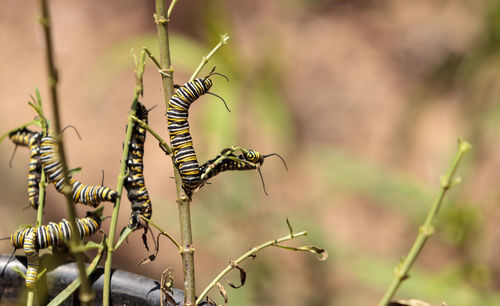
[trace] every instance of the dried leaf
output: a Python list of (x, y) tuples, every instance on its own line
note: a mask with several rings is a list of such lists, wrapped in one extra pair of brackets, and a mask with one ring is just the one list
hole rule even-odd
[(173, 293), (172, 291), (174, 275), (173, 274), (173, 268), (171, 267), (166, 268), (162, 273), (161, 282), (161, 294), (162, 296), (161, 305), (163, 305), (163, 301), (166, 301), (168, 306), (169, 301), (174, 306), (176, 303), (174, 299), (172, 298), (171, 294)]
[(227, 305), (228, 301), (227, 293), (223, 285), (218, 282), (217, 281), (217, 286), (221, 295), (223, 296), (225, 303), (224, 301), (224, 305)]
[(305, 251), (317, 254), (317, 258), (321, 261), (323, 261), (327, 259), (328, 258), (328, 254), (326, 250), (318, 247), (309, 245), (310, 246), (294, 247), (279, 245), (277, 243), (276, 247), (278, 247), (290, 250), (297, 251)]
[(232, 283), (233, 282), (227, 281), (230, 286), (235, 289), (242, 287), (245, 283), (246, 279), (246, 274), (245, 270), (238, 266), (239, 265), (234, 265), (234, 268), (237, 268), (240, 272), (240, 284), (241, 285), (237, 286)]
[(145, 228), (144, 232), (141, 237), (142, 237), (142, 240), (145, 247), (148, 252), (149, 252), (149, 249), (147, 241), (147, 228)]
[(149, 255), (147, 258), (142, 259), (144, 260), (139, 261), (138, 266), (154, 261), (156, 257), (154, 254)]
[(215, 301), (214, 301), (210, 298), (207, 296), (205, 298), (206, 302), (210, 305), (217, 305)]

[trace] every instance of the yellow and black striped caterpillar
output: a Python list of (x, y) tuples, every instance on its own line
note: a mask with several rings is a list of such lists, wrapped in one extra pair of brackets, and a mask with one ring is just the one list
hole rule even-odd
[(168, 129), (170, 136), (170, 141), (173, 149), (174, 159), (180, 173), (182, 180), (184, 189), (189, 193), (201, 184), (200, 169), (189, 130), (188, 115), (189, 106), (202, 95), (208, 93), (213, 83), (209, 78), (212, 75), (217, 74), (212, 71), (206, 78), (198, 78), (181, 86), (179, 86), (171, 98), (167, 109)]
[[(64, 219), (58, 223), (50, 222), (48, 225), (36, 227), (28, 227), (20, 228), (10, 236), (10, 244), (16, 249), (23, 248), (28, 260), (28, 266), (26, 272), (26, 287), (33, 287), (38, 271), (39, 260), (38, 257), (38, 250), (46, 248), (50, 246), (62, 246), (71, 239), (72, 231), (69, 221)], [(88, 213), (87, 217), (80, 219), (76, 219), (78, 229), (78, 233), (81, 239), (89, 237), (98, 231), (101, 224), (101, 220), (99, 215), (94, 213)]]
[(27, 190), (29, 203), (32, 208), (37, 209), (39, 202), (39, 184), (41, 177), (42, 166), (40, 160), (40, 142), (42, 137), (41, 133), (34, 132), (26, 128), (22, 128), (17, 130), (10, 133), (9, 137), (15, 145), (27, 146), (30, 151), (30, 155), (28, 175), (28, 186)]
[[(40, 159), (45, 170), (48, 176), (48, 181), (53, 183), (58, 191), (61, 192), (64, 186), (64, 179), (62, 171), (62, 166), (58, 157), (56, 140), (49, 134), (49, 135), (41, 139), (40, 155), (41, 155)], [(117, 194), (117, 192), (105, 186), (88, 186), (74, 179), (69, 175), (69, 182), (72, 187), (72, 198), (75, 203), (81, 203), (95, 207), (102, 201), (115, 201)]]
[[(148, 192), (145, 185), (143, 173), (143, 164), (144, 144), (146, 136), (146, 130), (137, 123), (134, 122), (131, 140), (129, 144), (129, 150), (127, 162), (128, 175), (124, 183), (128, 196), (128, 198), (132, 206), (132, 213), (129, 222), (129, 227), (135, 229), (143, 227), (140, 217), (141, 216), (151, 220), (152, 212), (152, 206)], [(148, 111), (144, 105), (139, 102), (138, 101), (136, 111), (136, 117), (140, 120), (146, 123), (148, 122)]]
[[(201, 177), (200, 178), (203, 184), (211, 178), (221, 172), (232, 170), (250, 170), (257, 169), (262, 181), (265, 194), (267, 194), (260, 169), (260, 167), (263, 163), (265, 158), (273, 155), (279, 157), (282, 161), (287, 171), (287, 167), (285, 161), (279, 154), (275, 153), (264, 155), (256, 151), (234, 146), (234, 147), (225, 149), (216, 157), (204, 163), (200, 168)], [(237, 155), (236, 156), (235, 151), (241, 151), (241, 154)]]

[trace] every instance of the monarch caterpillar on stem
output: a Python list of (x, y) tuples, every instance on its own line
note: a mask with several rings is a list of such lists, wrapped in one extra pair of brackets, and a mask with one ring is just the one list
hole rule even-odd
[(37, 209), (39, 204), (39, 184), (41, 177), (42, 166), (40, 159), (40, 144), (42, 136), (40, 132), (34, 132), (26, 128), (22, 128), (10, 133), (9, 137), (14, 144), (28, 147), (30, 151), (30, 155), (28, 175), (28, 186), (27, 190), (29, 203), (32, 208)]
[[(61, 193), (64, 186), (64, 179), (62, 171), (62, 166), (58, 156), (57, 144), (52, 131), (50, 131), (48, 136), (46, 136), (41, 139), (40, 152), (42, 165), (48, 176), (48, 181), (54, 184), (57, 190)], [(105, 201), (113, 202), (116, 198), (117, 192), (105, 186), (92, 186), (86, 185), (74, 179), (69, 174), (69, 182), (72, 187), (72, 197), (74, 202), (96, 207), (100, 202)]]
[[(129, 144), (129, 150), (127, 162), (128, 175), (124, 183), (132, 209), (131, 217), (129, 221), (129, 228), (136, 229), (146, 227), (140, 216), (150, 220), (152, 215), (152, 206), (150, 198), (144, 182), (143, 167), (144, 144), (146, 136), (146, 131), (141, 125), (134, 121), (131, 140)], [(147, 124), (148, 120), (148, 111), (142, 103), (137, 102), (136, 113), (136, 117), (143, 122)]]
[(229, 110), (225, 101), (221, 97), (209, 92), (213, 84), (210, 78), (213, 75), (220, 75), (228, 79), (221, 74), (216, 73), (212, 70), (209, 75), (203, 78), (198, 78), (181, 86), (177, 86), (175, 92), (169, 102), (167, 110), (168, 129), (170, 136), (170, 141), (172, 146), (175, 164), (177, 165), (181, 176), (184, 190), (189, 194), (201, 184), (201, 175), (200, 170), (189, 129), (188, 116), (189, 107), (201, 96), (206, 93), (214, 95), (220, 98)]
[[(211, 178), (221, 172), (232, 170), (250, 170), (257, 169), (260, 176), (265, 194), (268, 195), (260, 168), (263, 163), (265, 158), (272, 156), (276, 156), (280, 158), (285, 166), (285, 170), (288, 170), (285, 160), (277, 153), (273, 153), (264, 155), (256, 151), (236, 146), (231, 147), (233, 148), (227, 148), (221, 151), (219, 155), (203, 164), (200, 168), (201, 175), (200, 178), (203, 184), (205, 183)], [(242, 153), (238, 155), (233, 154), (238, 150)]]
[[(10, 237), (10, 243), (16, 249), (23, 248), (28, 260), (28, 266), (26, 272), (26, 287), (33, 287), (38, 271), (39, 260), (38, 257), (38, 250), (50, 247), (63, 246), (66, 242), (70, 240), (73, 233), (69, 221), (65, 219), (58, 223), (51, 222), (47, 225), (43, 225), (38, 227), (23, 227), (14, 232)], [(101, 221), (99, 214), (89, 212), (86, 218), (76, 219), (78, 234), (81, 239), (89, 237), (95, 233), (100, 229)], [(9, 238), (3, 238), (3, 240)]]

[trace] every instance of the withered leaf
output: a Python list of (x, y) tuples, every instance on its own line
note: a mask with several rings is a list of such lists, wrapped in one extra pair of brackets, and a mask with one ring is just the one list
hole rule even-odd
[(238, 266), (239, 265), (234, 265), (234, 267), (238, 269), (240, 272), (240, 284), (241, 285), (237, 286), (232, 283), (233, 282), (227, 281), (229, 285), (230, 286), (235, 289), (242, 287), (245, 283), (246, 279), (246, 274), (245, 270)]
[(221, 295), (223, 296), (225, 303), (224, 301), (224, 305), (227, 305), (228, 301), (228, 298), (227, 293), (223, 285), (218, 282), (217, 281), (217, 286)]

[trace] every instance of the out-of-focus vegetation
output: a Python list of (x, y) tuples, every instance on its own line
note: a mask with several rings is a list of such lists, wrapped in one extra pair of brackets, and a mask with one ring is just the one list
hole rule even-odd
[[(500, 1), (373, 1), (207, 1), (180, 0), (171, 20), (171, 44), (176, 84), (184, 84), (204, 54), (219, 40), (219, 34), (228, 32), (232, 40), (208, 63), (231, 80), (215, 79), (213, 91), (229, 102), (231, 113), (214, 97), (203, 97), (189, 112), (195, 148), (201, 161), (211, 158), (226, 146), (241, 145), (266, 153), (277, 152), (284, 156), (290, 169), (286, 173), (278, 159), (267, 158), (262, 170), (270, 197), (264, 195), (257, 172), (223, 173), (193, 197), (193, 226), (196, 255), (197, 286), (200, 290), (231, 260), (254, 245), (287, 233), (285, 217), (298, 229), (309, 230), (308, 243), (326, 247), (331, 257), (322, 263), (309, 256), (270, 248), (243, 265), (248, 274), (247, 284), (237, 291), (227, 287), (231, 305), (375, 305), (390, 282), (395, 264), (406, 253), (439, 186), (439, 178), (452, 158), (458, 136), (467, 139), (474, 147), (459, 171), (464, 181), (447, 196), (433, 235), (397, 296), (424, 300), (436, 305), (496, 305), (500, 303), (499, 191), (498, 187), (500, 100), (499, 81)], [(83, 138), (81, 142), (70, 134), (66, 138), (70, 169), (82, 165), (81, 180), (100, 182), (103, 168), (107, 185), (114, 186), (126, 120), (134, 84), (130, 49), (156, 48), (154, 27), (152, 23), (153, 2), (136, 0), (105, 3), (90, 0), (83, 4), (53, 1), (56, 45), (60, 69), (63, 124), (75, 124)], [(0, 2), (0, 36), (6, 47), (0, 49), (1, 58), (8, 59), (0, 74), (0, 91), (2, 96), (1, 129), (5, 131), (35, 116), (26, 103), (29, 94), (44, 81), (42, 54), (33, 26), (34, 10), (12, 1)], [(35, 212), (21, 209), (26, 205), (25, 187), (28, 153), (18, 149), (11, 169), (8, 165), (13, 146), (5, 141), (0, 146), (1, 234), (7, 237), (19, 224), (34, 223)], [(176, 236), (178, 225), (172, 170), (162, 151), (149, 136), (145, 156), (145, 176), (153, 201), (154, 221)], [(116, 267), (159, 279), (162, 268), (174, 266), (176, 287), (181, 287), (181, 267), (177, 252), (166, 240), (161, 243), (161, 255), (155, 262), (138, 267), (134, 264), (147, 255), (138, 233), (116, 252)], [(149, 114), (151, 126), (166, 137), (165, 109), (157, 70), (147, 63), (143, 104), (159, 106)], [(45, 223), (65, 217), (63, 199), (49, 186)], [(130, 208), (124, 203), (120, 226), (126, 225)], [(0, 245), (4, 253), (12, 251), (7, 243)]]

